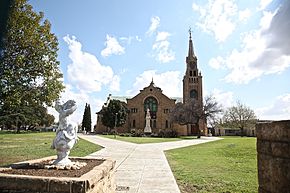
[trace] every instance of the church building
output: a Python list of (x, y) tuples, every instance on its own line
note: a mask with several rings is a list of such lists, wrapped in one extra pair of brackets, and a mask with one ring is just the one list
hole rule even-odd
[[(146, 116), (148, 108), (151, 116), (150, 125), (153, 134), (157, 134), (164, 129), (175, 129), (179, 135), (196, 135), (199, 129), (194, 127), (194, 125), (178, 125), (180, 124), (170, 122), (170, 113), (177, 103), (180, 102), (186, 103), (190, 99), (194, 98), (201, 106), (203, 102), (202, 85), (202, 76), (197, 66), (197, 58), (194, 53), (191, 31), (189, 37), (189, 45), (188, 54), (186, 58), (186, 71), (183, 80), (183, 98), (171, 98), (162, 93), (162, 89), (156, 86), (153, 81), (146, 87), (141, 90), (135, 97), (122, 97), (109, 95), (106, 102), (102, 108), (106, 108), (111, 100), (120, 100), (128, 110), (127, 121), (122, 127), (117, 128), (118, 133), (129, 133), (133, 130), (137, 130), (143, 132), (146, 125)], [(101, 114), (97, 113), (98, 115), (96, 127), (95, 129), (97, 133), (107, 132), (109, 130), (101, 123)], [(207, 128), (204, 120), (200, 120), (198, 126), (200, 129), (202, 135), (207, 135)]]

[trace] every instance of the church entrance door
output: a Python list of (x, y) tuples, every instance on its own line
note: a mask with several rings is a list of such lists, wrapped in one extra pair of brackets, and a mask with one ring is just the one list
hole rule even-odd
[(198, 125), (192, 124), (191, 123), (190, 128), (191, 135), (198, 135)]

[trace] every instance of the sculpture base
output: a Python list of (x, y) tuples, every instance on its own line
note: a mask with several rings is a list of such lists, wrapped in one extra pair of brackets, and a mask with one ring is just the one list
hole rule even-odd
[[(33, 173), (36, 169), (30, 169), (31, 171), (27, 172), (23, 172), (23, 174), (13, 174), (12, 170), (22, 170), (23, 166), (28, 171), (27, 166), (34, 164), (52, 161), (56, 156), (50, 157), (13, 164), (11, 168), (0, 168), (0, 190), (7, 193), (16, 193), (14, 192), (30, 193), (78, 193), (99, 192), (114, 193), (116, 188), (115, 181), (115, 161), (107, 159), (107, 160), (92, 158), (73, 158), (82, 162), (85, 161), (89, 162), (91, 161), (99, 163), (80, 176), (76, 176), (72, 175), (68, 176), (68, 170), (58, 170), (48, 169), (47, 171), (52, 174), (48, 175), (41, 175)], [(80, 169), (81, 170), (85, 170), (86, 166)], [(72, 172), (79, 170), (69, 170)], [(63, 173), (63, 176), (59, 175), (59, 173)]]
[(54, 161), (53, 164), (54, 165), (58, 165), (65, 166), (73, 164), (72, 163), (72, 162), (68, 157), (64, 157), (66, 158), (60, 159), (59, 158)]
[(144, 129), (144, 133), (147, 134), (149, 133), (150, 135), (152, 132), (152, 131), (151, 127), (147, 127), (147, 125)]

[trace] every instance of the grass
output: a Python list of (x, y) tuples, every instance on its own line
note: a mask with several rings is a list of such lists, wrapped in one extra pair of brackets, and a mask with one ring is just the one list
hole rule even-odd
[(182, 193), (207, 192), (213, 192), (217, 193), (224, 192), (228, 193), (239, 192), (257, 192), (258, 185), (257, 176), (256, 142), (256, 138), (238, 137), (226, 137), (225, 139), (204, 144), (166, 151), (166, 156), (176, 179), (178, 183)]
[[(13, 163), (27, 160), (40, 158), (49, 156), (56, 155), (56, 151), (51, 149), (50, 148), (52, 142), (55, 136), (55, 132), (31, 133), (22, 133), (18, 134), (5, 132), (0, 132), (0, 166), (2, 166)], [(82, 157), (101, 149), (101, 147), (97, 145), (84, 140), (80, 139), (76, 145), (73, 148), (69, 156), (78, 156)]]
[(134, 143), (140, 144), (149, 143), (157, 143), (164, 142), (177, 141), (182, 139), (180, 138), (166, 138), (150, 137), (129, 137), (116, 135), (116, 138), (114, 138), (114, 135), (100, 135), (98, 136), (105, 137), (111, 139), (115, 139), (117, 140), (129, 142)]

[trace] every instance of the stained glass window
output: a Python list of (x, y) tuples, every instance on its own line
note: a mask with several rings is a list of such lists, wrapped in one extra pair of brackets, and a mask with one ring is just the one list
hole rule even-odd
[(144, 111), (148, 111), (147, 110), (149, 107), (150, 112), (157, 112), (158, 104), (157, 105), (157, 100), (153, 97), (149, 97), (145, 99), (144, 106)]

